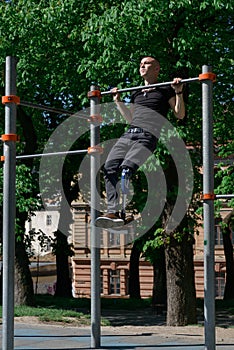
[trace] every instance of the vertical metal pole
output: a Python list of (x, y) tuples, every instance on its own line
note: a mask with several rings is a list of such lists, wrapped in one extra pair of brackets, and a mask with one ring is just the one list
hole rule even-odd
[[(203, 121), (203, 195), (208, 195), (207, 199), (204, 199), (203, 206), (204, 230), (204, 314), (205, 348), (207, 350), (214, 350), (216, 346), (215, 335), (215, 290), (214, 247), (214, 198), (212, 198), (214, 191), (214, 170), (213, 147), (213, 113), (212, 92), (213, 84), (212, 80), (202, 80), (202, 105), (203, 113), (202, 111)], [(208, 66), (202, 66), (202, 73), (212, 72), (212, 68)]]
[[(15, 188), (16, 166), (16, 146), (15, 141), (6, 141), (4, 144), (4, 158), (5, 156), (4, 167), (3, 194), (3, 308), (2, 315), (3, 319), (2, 350), (9, 350), (14, 349), (14, 266), (15, 244)], [(13, 57), (6, 57), (5, 96), (16, 95), (16, 59)], [(16, 134), (16, 107), (15, 103), (6, 103), (5, 108), (5, 134)]]
[[(100, 305), (100, 242), (99, 231), (97, 227), (95, 227), (94, 223), (99, 213), (100, 208), (99, 197), (98, 198), (99, 191), (98, 187), (100, 183), (99, 174), (100, 160), (100, 156), (99, 152), (91, 152), (90, 157), (90, 177), (91, 185), (90, 183), (91, 191), (91, 348), (96, 348), (96, 349), (100, 347), (100, 322), (101, 318)], [(91, 149), (100, 143), (100, 127), (98, 122), (91, 118), (90, 127), (90, 143)], [(94, 95), (93, 97), (91, 94), (90, 101), (90, 111), (91, 117), (99, 115), (100, 103), (100, 97)], [(99, 87), (92, 85), (90, 91), (98, 91)]]

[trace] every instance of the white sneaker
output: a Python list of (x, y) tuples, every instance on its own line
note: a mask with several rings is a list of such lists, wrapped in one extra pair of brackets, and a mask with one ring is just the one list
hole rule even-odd
[(112, 213), (108, 213), (108, 214), (98, 217), (95, 221), (95, 226), (103, 228), (105, 228), (120, 227), (124, 225), (124, 220), (117, 216), (116, 214)]

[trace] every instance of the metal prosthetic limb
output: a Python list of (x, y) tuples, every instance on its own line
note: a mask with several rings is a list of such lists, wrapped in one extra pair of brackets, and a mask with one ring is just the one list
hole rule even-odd
[(121, 177), (121, 182), (122, 200), (122, 204), (121, 217), (124, 221), (126, 217), (126, 210), (127, 196), (129, 192), (130, 178), (132, 174), (132, 172), (130, 168), (125, 168), (122, 170)]

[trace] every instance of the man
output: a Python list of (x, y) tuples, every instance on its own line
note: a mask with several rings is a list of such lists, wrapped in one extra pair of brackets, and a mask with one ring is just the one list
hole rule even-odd
[(185, 115), (185, 107), (183, 97), (183, 86), (180, 82), (181, 78), (174, 78), (172, 86), (149, 88), (147, 90), (147, 85), (157, 84), (160, 67), (158, 60), (151, 56), (141, 58), (139, 73), (145, 83), (145, 89), (134, 92), (131, 98), (131, 108), (128, 108), (120, 99), (117, 87), (112, 90), (115, 102), (120, 112), (130, 125), (128, 131), (123, 134), (111, 150), (104, 165), (104, 176), (106, 188), (108, 212), (104, 215), (97, 218), (95, 222), (96, 226), (104, 228), (119, 227), (127, 223), (120, 217), (118, 212), (119, 206), (119, 196), (117, 188), (120, 173), (124, 171), (129, 178), (145, 161), (149, 156), (155, 150), (161, 127), (161, 123), (157, 117), (159, 115), (166, 118), (169, 108), (171, 108), (177, 118), (182, 119)]

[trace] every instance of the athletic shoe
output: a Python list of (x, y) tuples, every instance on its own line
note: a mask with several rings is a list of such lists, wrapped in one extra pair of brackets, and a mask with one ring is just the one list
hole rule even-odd
[(129, 215), (131, 216), (126, 216), (125, 220), (124, 221), (125, 225), (126, 225), (132, 222), (133, 220), (134, 222), (134, 218), (133, 215)]
[(103, 228), (105, 228), (120, 227), (124, 225), (124, 220), (120, 218), (120, 217), (113, 213), (106, 213), (108, 214), (98, 217), (95, 221), (95, 226)]

